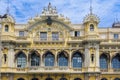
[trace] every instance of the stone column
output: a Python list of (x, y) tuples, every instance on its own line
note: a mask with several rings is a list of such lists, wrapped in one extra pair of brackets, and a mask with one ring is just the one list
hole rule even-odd
[(112, 80), (112, 77), (110, 77), (110, 80)]
[(89, 78), (88, 74), (85, 74), (84, 76), (84, 80), (89, 80)]
[(58, 64), (57, 61), (58, 61), (57, 58), (57, 51), (56, 49), (55, 56), (55, 67), (59, 66), (56, 64)]
[(43, 65), (44, 61), (43, 56), (44, 52), (45, 51), (41, 50), (41, 65), (43, 68), (44, 64)]
[[(110, 55), (110, 59), (109, 59), (110, 60), (108, 65), (109, 65), (109, 70), (112, 71), (112, 59), (111, 59), (111, 55)], [(111, 53), (110, 53), (111, 54)]]
[(10, 73), (9, 78), (8, 80), (13, 80), (14, 78), (13, 74), (11, 74)]
[(72, 59), (71, 61), (72, 54), (70, 49), (69, 58), (69, 63), (68, 61), (69, 65), (70, 70), (72, 66)]

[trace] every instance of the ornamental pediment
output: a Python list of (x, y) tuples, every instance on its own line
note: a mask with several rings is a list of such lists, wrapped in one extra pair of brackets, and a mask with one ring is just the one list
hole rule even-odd
[[(44, 24), (44, 27), (47, 26), (53, 27), (54, 25), (56, 26), (59, 25), (60, 27), (60, 25), (64, 28), (70, 30), (72, 29), (70, 20), (69, 19), (69, 18), (63, 16), (65, 15), (60, 14), (60, 16), (57, 12), (56, 7), (54, 7), (50, 4), (52, 3), (49, 3), (48, 7), (44, 7), (42, 13), (40, 15), (36, 15), (36, 17), (29, 19), (27, 29), (28, 31), (32, 31), (33, 29), (38, 27), (39, 26), (43, 26)], [(58, 24), (56, 25), (54, 24)]]

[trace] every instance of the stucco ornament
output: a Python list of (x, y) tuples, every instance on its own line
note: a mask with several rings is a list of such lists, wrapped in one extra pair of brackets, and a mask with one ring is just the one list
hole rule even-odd
[(86, 15), (83, 21), (83, 23), (91, 22), (91, 21), (99, 23), (100, 21), (99, 17), (97, 15), (93, 14), (89, 14), (87, 15)]
[(2, 19), (2, 22), (6, 22), (15, 23), (15, 22), (14, 18), (10, 15), (7, 14), (7, 18)]

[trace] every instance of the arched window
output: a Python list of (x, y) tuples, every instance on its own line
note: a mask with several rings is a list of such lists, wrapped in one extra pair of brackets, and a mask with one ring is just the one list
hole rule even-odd
[(90, 24), (90, 31), (94, 31), (94, 25), (92, 24)]
[(22, 78), (18, 78), (20, 79), (16, 79), (19, 80), (25, 80)]
[(73, 54), (72, 61), (72, 66), (75, 68), (82, 68), (82, 62), (83, 62), (81, 53), (79, 52), (77, 52)]
[(26, 65), (26, 55), (22, 52), (20, 52), (17, 56), (17, 67), (24, 68)]
[(54, 56), (51, 52), (47, 52), (45, 55), (45, 66), (54, 66)]
[(32, 78), (32, 80), (40, 80), (37, 78)]
[(54, 80), (51, 78), (46, 78), (46, 80)]
[(104, 54), (103, 53), (100, 57), (100, 68), (103, 69), (107, 69), (108, 67), (108, 60), (106, 55)]
[(112, 63), (112, 68), (116, 69), (120, 69), (120, 55), (118, 53), (114, 58), (113, 56)]
[(101, 80), (108, 80), (106, 78), (102, 78)]
[(9, 30), (9, 26), (7, 25), (5, 25), (5, 32), (8, 32)]
[(58, 65), (61, 66), (68, 66), (68, 57), (66, 53), (65, 52), (61, 52), (58, 56)]
[(36, 53), (35, 52), (31, 54), (31, 66), (39, 66), (40, 62), (40, 56)]
[(81, 80), (83, 79), (77, 78), (73, 79), (76, 80)]
[(120, 78), (116, 78), (113, 80), (120, 80)]
[(60, 78), (60, 80), (68, 80), (65, 78)]

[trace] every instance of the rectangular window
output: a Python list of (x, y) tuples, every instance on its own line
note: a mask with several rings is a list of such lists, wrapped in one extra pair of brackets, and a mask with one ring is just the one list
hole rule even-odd
[(24, 36), (24, 31), (19, 31), (19, 36), (22, 37)]
[(118, 39), (119, 37), (119, 35), (118, 34), (114, 34), (114, 39)]
[(52, 40), (59, 40), (59, 36), (58, 32), (52, 32)]
[(47, 40), (47, 32), (40, 32), (40, 40)]
[(75, 37), (79, 37), (80, 35), (80, 31), (75, 31), (74, 35)]

